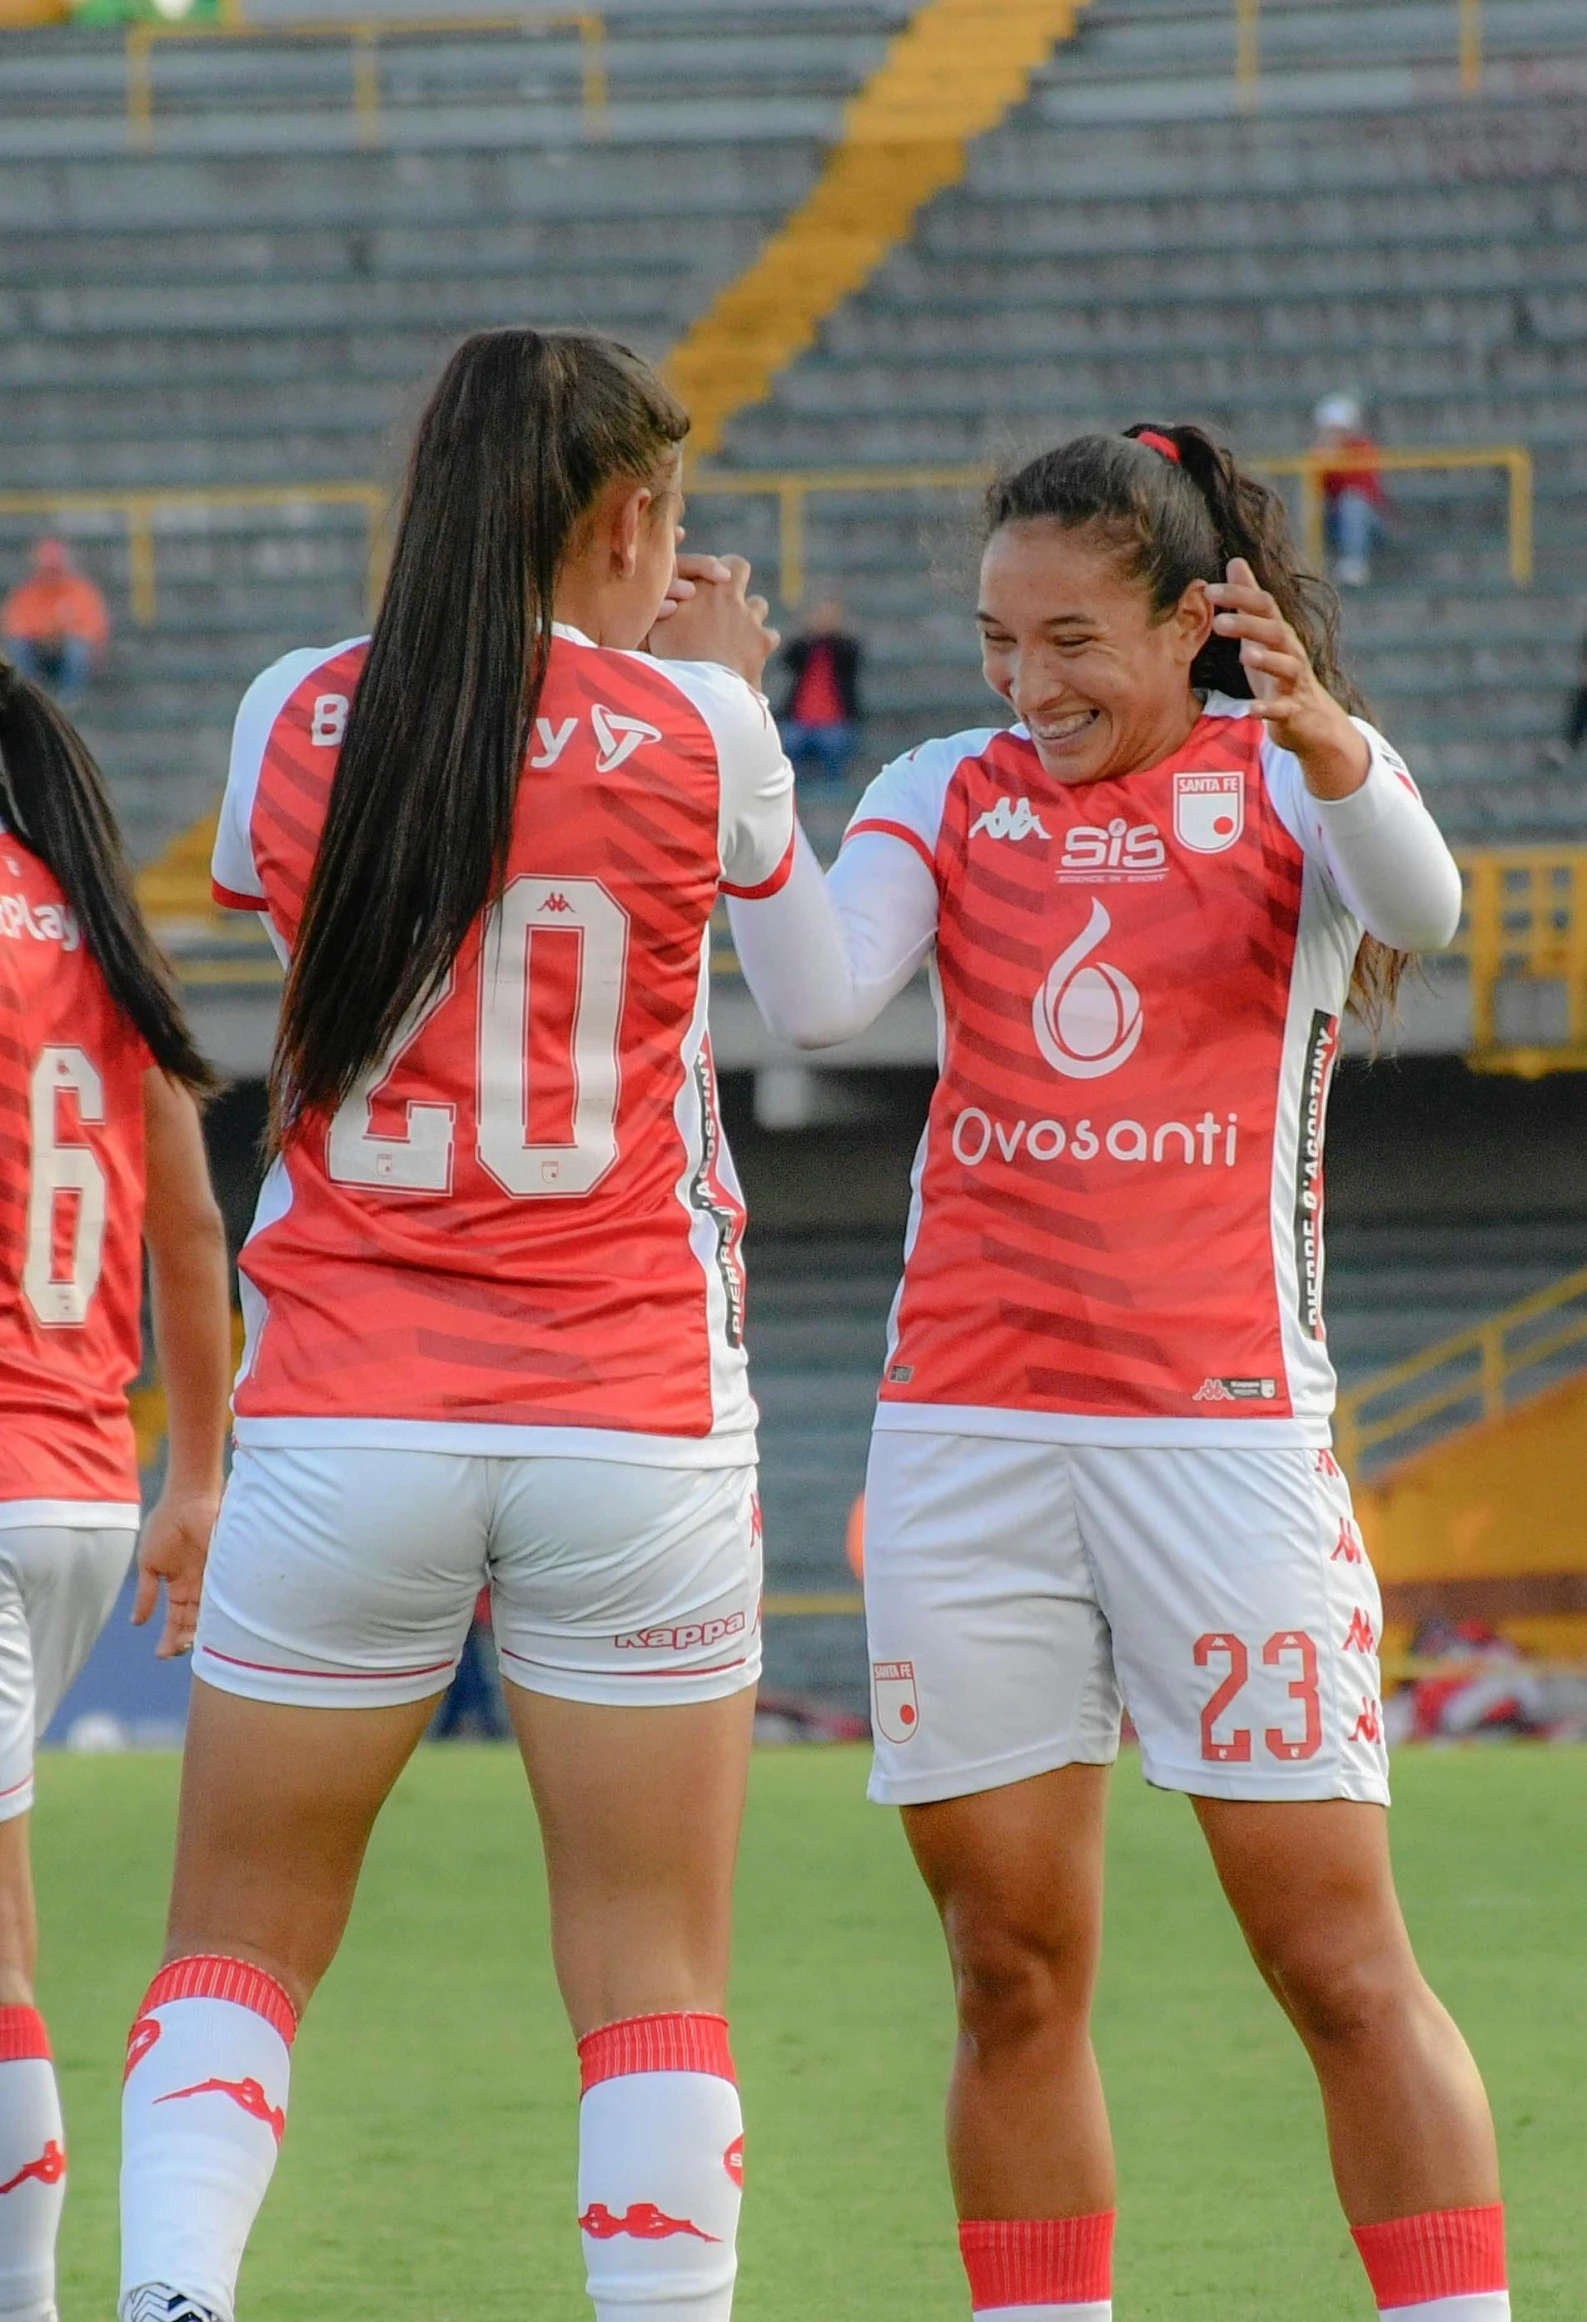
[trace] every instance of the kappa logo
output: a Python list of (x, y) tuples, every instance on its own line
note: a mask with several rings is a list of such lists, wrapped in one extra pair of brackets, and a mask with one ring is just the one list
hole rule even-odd
[(192, 2086), (169, 2092), (155, 2100), (158, 2105), (213, 2093), (223, 2094), (251, 2117), (269, 2128), (278, 2148), (284, 2137), (286, 2118), (284, 2108), (272, 2106), (261, 2083), (255, 2078), (247, 2077), (237, 2081), (212, 2077)]
[(1333, 1452), (1328, 1447), (1321, 1447), (1317, 1452), (1314, 1464), (1316, 1473), (1336, 1479), (1342, 1477), (1342, 1470)]
[(1349, 1564), (1359, 1564), (1365, 1561), (1364, 1551), (1359, 1537), (1349, 1519), (1342, 1519), (1338, 1540), (1332, 1552), (1330, 1561), (1343, 1561)]
[(872, 1662), (872, 1690), (876, 1728), (885, 1739), (896, 1744), (908, 1742), (919, 1729), (919, 1708), (913, 1661), (904, 1660)]
[(124, 2077), (124, 2081), (162, 2037), (162, 2025), (157, 2017), (145, 2016), (136, 2020), (130, 2031)]
[(67, 2158), (64, 2150), (56, 2140), (48, 2138), (40, 2156), (23, 2164), (9, 2180), (0, 2183), (0, 2196), (8, 2195), (27, 2182), (32, 2181), (51, 2186), (58, 2184), (66, 2174)]
[(1197, 1403), (1247, 1402), (1276, 1400), (1278, 1383), (1272, 1378), (1208, 1377), (1190, 1398)]
[(541, 905), (542, 912), (554, 914), (565, 914), (570, 912), (572, 907), (566, 897), (558, 892), (552, 892)]
[(625, 2235), (640, 2241), (658, 2241), (677, 2236), (689, 2237), (716, 2244), (720, 2238), (705, 2231), (690, 2220), (673, 2218), (652, 2202), (633, 2202), (621, 2216), (616, 2216), (604, 2203), (594, 2202), (578, 2221), (581, 2230), (593, 2239), (604, 2241)]
[(1227, 850), (1239, 839), (1244, 826), (1244, 777), (1237, 771), (1177, 773), (1174, 782), (1174, 836), (1189, 851), (1211, 855)]
[(1111, 930), (1111, 917), (1099, 901), (1093, 900), (1085, 929), (1056, 959), (1034, 998), (1032, 1020), (1038, 1047), (1052, 1069), (1070, 1078), (1090, 1079), (1113, 1073), (1135, 1052), (1145, 1024), (1139, 992), (1125, 972), (1091, 956)]
[(971, 837), (983, 834), (995, 839), (1018, 842), (1033, 835), (1046, 839), (1051, 836), (1025, 796), (1015, 799), (1000, 795), (993, 807), (983, 812), (971, 828)]
[(689, 1651), (714, 1645), (727, 1638), (741, 1635), (746, 1627), (746, 1615), (741, 1611), (729, 1616), (673, 1625), (654, 1627), (620, 1634), (613, 1640), (618, 1649)]
[(598, 747), (596, 772), (605, 774), (618, 770), (642, 745), (658, 743), (663, 739), (660, 729), (645, 721), (614, 712), (601, 703), (592, 704), (591, 717)]
[(1377, 1638), (1370, 1619), (1362, 1609), (1356, 1607), (1343, 1646), (1344, 1651), (1353, 1650), (1368, 1654), (1375, 1652), (1377, 1647)]
[(1350, 1735), (1351, 1741), (1362, 1741), (1379, 1745), (1383, 1738), (1380, 1704), (1376, 1699), (1363, 1696), (1361, 1710)]

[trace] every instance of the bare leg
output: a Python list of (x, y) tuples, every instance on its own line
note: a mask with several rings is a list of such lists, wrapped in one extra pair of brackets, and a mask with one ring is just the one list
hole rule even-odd
[(905, 1831), (942, 1918), (954, 1976), (960, 2030), (948, 2102), (948, 2160), (960, 2217), (989, 2220), (1084, 2216), (1114, 2207), (1115, 2181), (1111, 2137), (1088, 2023), (1101, 1939), (1106, 1767), (1076, 1765), (973, 1797), (904, 1809)]
[(1344, 1801), (1276, 1804), (1196, 1799), (1195, 1807), (1225, 1890), (1259, 1968), (1305, 2044), (1321, 2085), (1335, 2179), (1346, 2217), (1357, 2226), (1438, 2210), (1486, 2206), (1500, 2199), (1495, 2137), (1483, 2086), (1465, 2041), (1417, 1968), (1394, 1889), (1385, 1813), (1378, 1806)]
[(754, 1702), (753, 1689), (707, 1704), (624, 1709), (559, 1700), (508, 1684), (504, 1689), (538, 1811), (547, 1861), (555, 1960), (560, 1986), (576, 2035), (629, 2016), (692, 2011), (724, 2013), (730, 1950), (732, 1884), (745, 1794)]
[(37, 1956), (37, 1924), (30, 1851), (31, 1813), (26, 1813), (0, 1823), (0, 2006), (33, 2006)]
[(192, 1692), (165, 1960), (213, 1952), (262, 1966), (282, 1984), (300, 2012), (331, 1963), (342, 1938), (374, 1820), (434, 1712), (435, 1700), (393, 1708), (329, 1710), (261, 1703), (225, 1693), (196, 1679)]

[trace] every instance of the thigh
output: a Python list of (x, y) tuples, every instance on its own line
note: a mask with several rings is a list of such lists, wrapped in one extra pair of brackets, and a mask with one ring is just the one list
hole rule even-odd
[(260, 1700), (217, 1689), (200, 1678), (193, 1685), (184, 1757), (176, 1855), (166, 1958), (213, 1952), (261, 1964), (282, 1982), (301, 2011), (339, 1945), (374, 1819), (432, 1715), (433, 1698), (392, 1706), (309, 1707)]
[(595, 1459), (529, 1457), (498, 1463), (488, 1549), (494, 1626), (502, 1675), (520, 1688), (563, 1700), (621, 1708), (714, 1702), (754, 1686), (760, 1674), (761, 1529), (754, 1468), (674, 1469)]
[(1081, 1527), (1112, 1625), (1119, 1679), (1141, 1738), (1146, 1776), (1160, 1786), (1201, 1796), (1263, 1801), (1344, 1799), (1384, 1805), (1389, 1794), (1377, 1665), (1382, 1605), (1341, 1474), (1331, 1452), (1305, 1447), (1219, 1448), (1087, 1448), (1075, 1456)]
[(964, 1797), (1073, 1764), (1107, 1764), (1117, 1753), (1119, 1712), (1107, 1629), (1076, 1523), (1065, 1447), (884, 1429), (873, 1437), (865, 1506), (865, 1584), (876, 1754), (869, 1795), (880, 1802), (907, 1805)]
[(14, 1558), (14, 1543), (21, 1539), (20, 1533), (0, 1534), (0, 1823), (27, 1815), (33, 1803), (33, 1768), (35, 1741), (35, 1675), (32, 1643), (21, 1582)]
[(195, 1673), (218, 1690), (261, 1701), (325, 1708), (402, 1706), (443, 1692), (456, 1665), (485, 1573), (492, 1461), (429, 1451), (243, 1446), (239, 1448), (208, 1559), (194, 1656)]
[(505, 1692), (538, 1811), (547, 1864), (555, 1961), (564, 2000), (576, 2035), (631, 2016), (673, 2012), (725, 2012), (731, 1925), (731, 1893), (753, 1725), (753, 1691), (670, 1706), (623, 1706), (547, 1696), (508, 1682)]

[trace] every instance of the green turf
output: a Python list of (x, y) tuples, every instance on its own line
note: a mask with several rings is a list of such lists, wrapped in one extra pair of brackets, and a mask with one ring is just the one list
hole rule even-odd
[[(575, 2076), (548, 1969), (537, 1851), (515, 1764), (504, 1750), (427, 1750), (400, 1786), (378, 1834), (347, 1944), (296, 2049), (292, 2128), (243, 2279), (246, 2322), (580, 2322), (584, 2308), (572, 2211)], [(739, 2322), (949, 2322), (965, 2313), (937, 2131), (950, 2021), (938, 1936), (890, 1815), (864, 1805), (860, 1752), (794, 1749), (757, 1758), (742, 1888), (733, 2032), (751, 2128)], [(1118, 2322), (1329, 2322), (1371, 2311), (1330, 2197), (1310, 2078), (1227, 1922), (1183, 1803), (1147, 1792), (1128, 1763), (1115, 1787), (1108, 1965), (1098, 2024), (1122, 2164)], [(1508, 2162), (1517, 2322), (1579, 2322), (1587, 2273), (1587, 1751), (1519, 1749), (1401, 1755), (1396, 1828), (1402, 1883), (1424, 1961), (1464, 2024), (1490, 2079)], [(112, 2312), (115, 2119), (121, 2045), (156, 1952), (174, 1805), (175, 1767), (167, 1758), (51, 1758), (42, 1766), (37, 1845), (45, 1941), (43, 1993), (63, 2071), (74, 2167), (62, 2252), (62, 2322), (105, 2322)]]

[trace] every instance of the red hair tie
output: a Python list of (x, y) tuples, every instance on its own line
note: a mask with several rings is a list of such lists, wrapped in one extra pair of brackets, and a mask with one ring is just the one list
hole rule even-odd
[(1170, 438), (1159, 432), (1148, 429), (1141, 429), (1134, 439), (1148, 446), (1176, 465), (1181, 464), (1181, 454), (1179, 446)]

